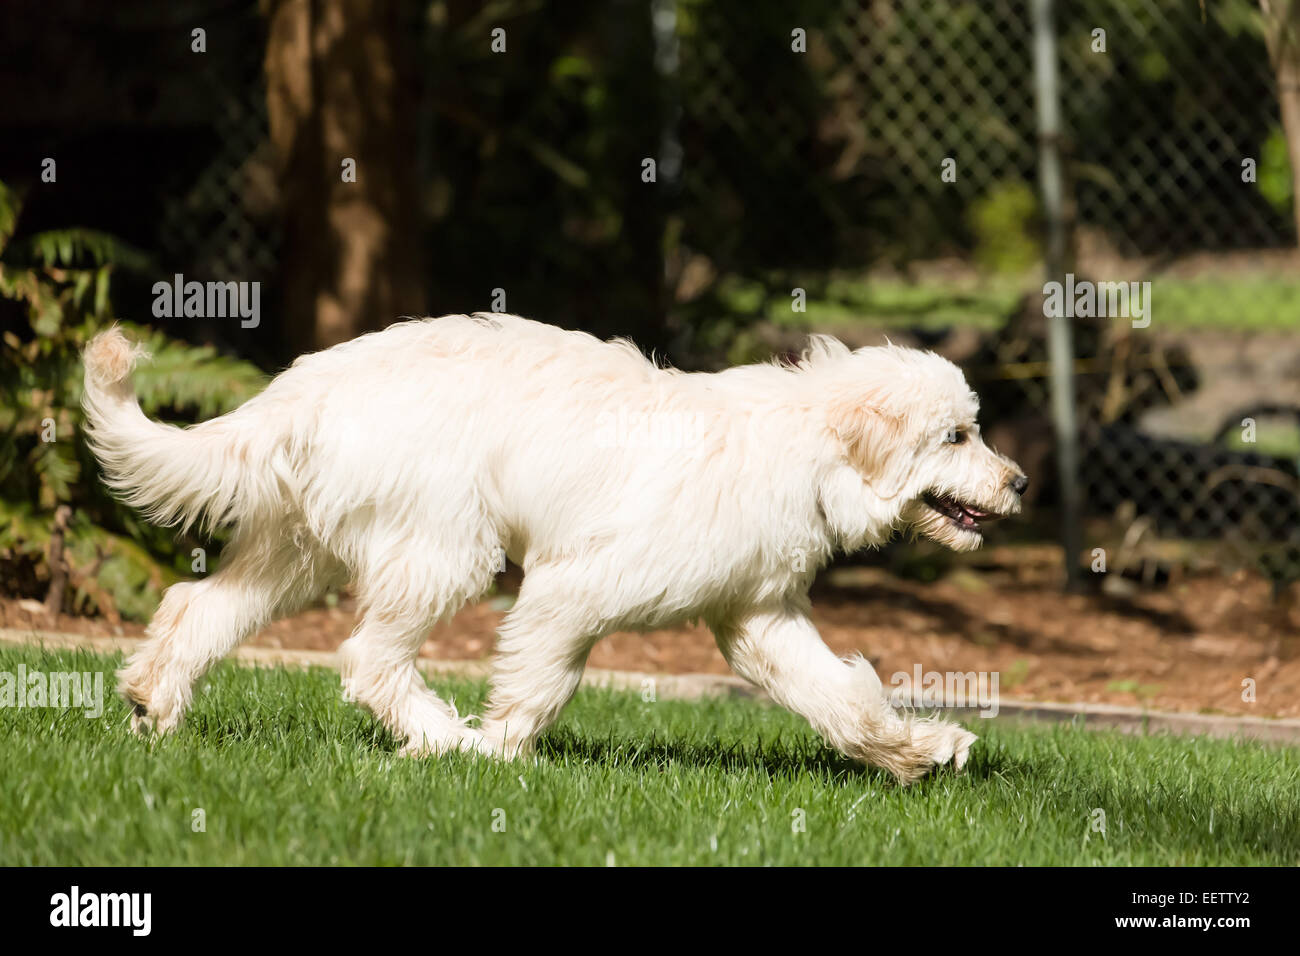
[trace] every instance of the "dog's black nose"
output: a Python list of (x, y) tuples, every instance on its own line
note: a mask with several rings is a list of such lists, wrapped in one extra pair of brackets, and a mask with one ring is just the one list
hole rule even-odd
[(1010, 484), (1013, 490), (1019, 495), (1023, 495), (1029, 485), (1029, 481), (1028, 477), (1022, 474), (1013, 479)]

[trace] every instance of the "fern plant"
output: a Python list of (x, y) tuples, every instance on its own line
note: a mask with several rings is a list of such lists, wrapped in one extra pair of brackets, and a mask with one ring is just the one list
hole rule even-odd
[[(163, 588), (191, 570), (196, 541), (150, 525), (106, 493), (81, 432), (82, 348), (95, 333), (115, 321), (109, 294), (114, 269), (148, 271), (149, 258), (111, 236), (88, 229), (57, 229), (15, 239), (23, 197), (0, 181), (0, 298), (10, 301), (13, 316), (0, 341), (0, 594), (45, 597), (52, 581), (66, 579), (61, 610), (138, 618), (148, 616), (156, 606)], [(252, 364), (218, 355), (213, 348), (192, 346), (154, 330), (122, 321), (118, 323), (153, 354), (153, 360), (136, 371), (135, 384), (145, 413), (181, 424), (225, 412), (259, 392), (266, 377)], [(49, 563), (56, 536), (62, 540), (59, 574)]]

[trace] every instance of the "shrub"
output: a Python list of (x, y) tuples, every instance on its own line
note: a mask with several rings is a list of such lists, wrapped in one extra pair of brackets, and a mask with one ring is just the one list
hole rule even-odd
[[(43, 597), (58, 610), (139, 618), (156, 608), (162, 589), (191, 568), (192, 539), (149, 525), (106, 493), (81, 432), (81, 350), (92, 335), (115, 320), (108, 292), (114, 268), (147, 271), (149, 259), (110, 236), (88, 229), (62, 229), (14, 239), (22, 208), (22, 197), (0, 182), (0, 306), (10, 304), (0, 347), (0, 590), (8, 594)], [(212, 347), (189, 345), (147, 328), (122, 322), (128, 335), (146, 345), (154, 359), (135, 373), (136, 387), (145, 413), (182, 424), (228, 411), (262, 389), (264, 374), (248, 363), (218, 355)]]

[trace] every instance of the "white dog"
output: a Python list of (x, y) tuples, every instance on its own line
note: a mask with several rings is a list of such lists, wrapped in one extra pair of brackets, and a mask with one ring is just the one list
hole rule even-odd
[[(655, 628), (698, 617), (709, 625), (730, 667), (807, 720), (827, 741), (852, 758), (886, 768), (905, 783), (948, 761), (960, 769), (976, 736), (953, 724), (896, 714), (866, 659), (840, 660), (823, 644), (809, 618), (808, 589), (815, 573), (833, 554), (876, 545), (909, 528), (960, 551), (979, 546), (983, 521), (1016, 512), (1027, 481), (1015, 464), (985, 447), (976, 424), (977, 400), (954, 365), (931, 353), (891, 346), (851, 350), (833, 339), (817, 336), (798, 364), (761, 364), (706, 375), (656, 367), (626, 341), (608, 342), (513, 316), (482, 314), (405, 322), (298, 360), (261, 394), (227, 415), (183, 430), (146, 419), (128, 380), (138, 351), (114, 328), (87, 347), (84, 403), (92, 445), (112, 488), (158, 523), (234, 527), (215, 575), (169, 588), (142, 645), (118, 676), (137, 730), (169, 731), (183, 718), (197, 678), (243, 639), (334, 586), (350, 581), (359, 599), (360, 623), (340, 649), (345, 687), (417, 755), (463, 748), (510, 756), (526, 751), (574, 695), (592, 644), (614, 630)], [(526, 572), (517, 601), (501, 628), (487, 715), (477, 727), (427, 687), (414, 663), (431, 625), (486, 590), (506, 555)]]

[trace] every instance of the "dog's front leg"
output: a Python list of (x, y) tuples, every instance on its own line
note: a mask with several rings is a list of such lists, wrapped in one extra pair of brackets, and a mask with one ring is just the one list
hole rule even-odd
[(768, 609), (755, 610), (723, 623), (715, 622), (713, 628), (720, 649), (735, 672), (768, 692), (781, 705), (802, 716), (832, 745), (853, 759), (886, 769), (905, 784), (914, 781), (935, 766), (951, 762), (960, 770), (977, 736), (956, 725), (933, 719), (902, 718), (894, 711), (871, 664), (863, 658), (840, 660), (823, 642), (804, 608), (788, 604)]

